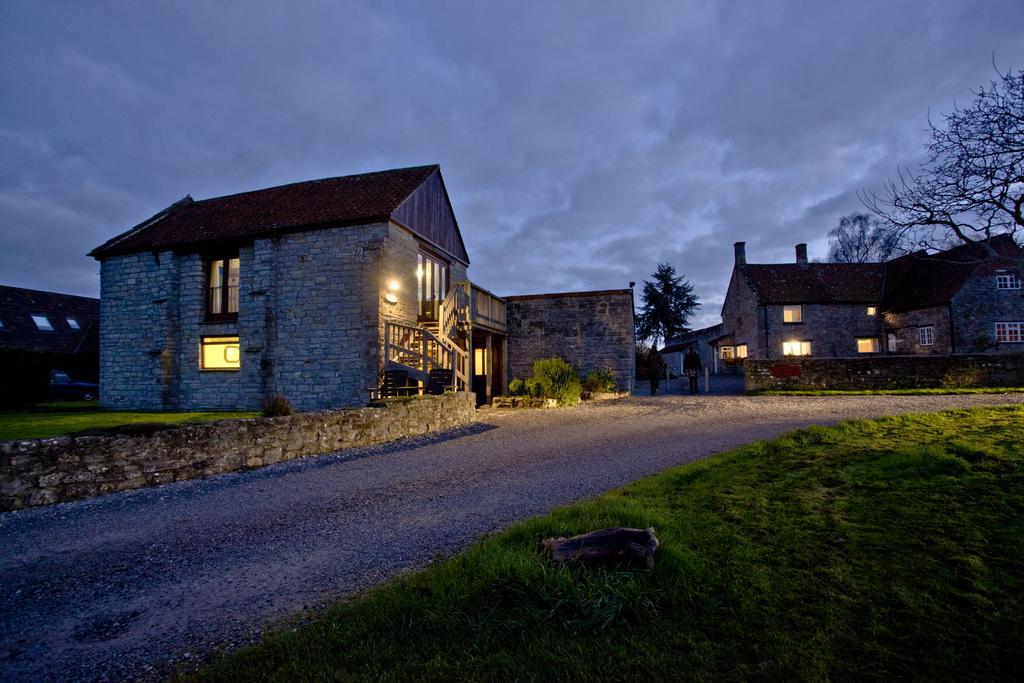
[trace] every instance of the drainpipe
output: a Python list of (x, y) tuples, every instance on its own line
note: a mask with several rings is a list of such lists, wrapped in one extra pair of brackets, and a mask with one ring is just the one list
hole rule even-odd
[(951, 302), (947, 302), (947, 310), (949, 323), (950, 343), (951, 348), (950, 353), (952, 354), (956, 353), (956, 337), (954, 327), (954, 320), (952, 310)]

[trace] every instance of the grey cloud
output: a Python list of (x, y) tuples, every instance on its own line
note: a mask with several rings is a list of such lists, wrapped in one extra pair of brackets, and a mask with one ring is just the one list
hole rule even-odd
[(752, 261), (791, 260), (794, 242), (809, 242), (812, 255), (824, 255), (824, 235), (843, 214), (860, 209), (858, 190), (876, 188), (900, 166), (918, 162), (928, 112), (939, 113), (991, 76), (992, 53), (1002, 66), (1024, 67), (1024, 6), (1012, 0), (975, 4), (946, 0), (921, 9), (908, 3), (605, 3), (331, 3), (327, 2), (127, 3), (6, 3), (0, 10), (0, 282), (96, 295), (98, 267), (83, 254), (102, 241), (188, 193), (199, 198), (297, 180), (422, 163), (440, 162), (473, 260), (472, 278), (499, 293), (618, 287), (647, 278), (659, 261), (668, 261), (695, 284), (705, 304), (696, 323), (714, 323), (731, 267), (733, 241), (746, 240)]

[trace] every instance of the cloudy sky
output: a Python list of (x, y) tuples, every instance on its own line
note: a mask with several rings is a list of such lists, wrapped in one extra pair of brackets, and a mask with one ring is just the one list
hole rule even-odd
[(0, 283), (97, 296), (98, 264), (84, 255), (93, 247), (188, 193), (197, 199), (301, 180), (439, 162), (473, 262), (470, 277), (500, 294), (614, 288), (647, 278), (660, 260), (671, 263), (693, 283), (705, 306), (695, 323), (715, 323), (731, 265), (733, 241), (746, 240), (751, 262), (790, 261), (795, 242), (808, 241), (812, 257), (826, 254), (825, 235), (841, 216), (861, 208), (857, 192), (876, 188), (899, 167), (919, 162), (928, 114), (939, 115), (994, 75), (993, 67), (1024, 69), (1024, 4), (1020, 0), (965, 2), (516, 2), (133, 2), (9, 0), (0, 4)]

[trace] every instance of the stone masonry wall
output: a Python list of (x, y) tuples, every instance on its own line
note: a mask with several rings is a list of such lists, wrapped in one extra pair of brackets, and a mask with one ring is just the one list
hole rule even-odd
[(466, 425), (475, 421), (475, 399), (471, 392), (405, 399), (388, 399), (372, 407), (335, 411), (301, 413), (286, 417), (226, 420), (167, 429), (147, 436), (99, 436), (67, 437), (0, 443), (0, 511), (54, 503), (268, 465), (305, 456), (380, 443), (402, 437)]
[[(399, 270), (394, 263), (382, 264), (388, 253), (389, 225), (383, 223), (294, 233), (270, 239), (259, 239), (239, 249), (240, 267), (239, 313), (237, 322), (205, 322), (206, 290), (205, 258), (202, 254), (144, 253), (105, 258), (101, 266), (100, 391), (103, 408), (127, 410), (254, 410), (265, 395), (283, 393), (300, 411), (363, 405), (376, 385), (379, 356), (380, 301), (384, 270)], [(200, 341), (203, 336), (236, 335), (240, 337), (241, 367), (238, 371), (205, 371), (200, 368)], [(401, 269), (415, 275), (415, 253)], [(404, 292), (404, 299), (415, 298), (414, 285)]]
[(759, 306), (756, 298), (739, 269), (734, 267), (726, 297), (722, 310), (722, 334), (731, 338), (725, 343), (734, 344), (746, 344), (748, 348), (748, 356), (754, 358), (766, 358), (767, 352), (763, 330), (762, 310)]
[(531, 373), (533, 360), (554, 356), (560, 357), (569, 362), (582, 376), (599, 367), (611, 370), (620, 391), (631, 391), (635, 374), (635, 335), (632, 290), (607, 291), (507, 297), (508, 345), (508, 378), (527, 378)]
[(868, 316), (867, 311), (868, 304), (803, 304), (802, 309), (803, 323), (783, 323), (784, 305), (767, 305), (767, 318), (768, 358), (783, 358), (783, 342), (793, 340), (810, 341), (812, 357), (852, 357), (857, 355), (857, 338), (878, 338), (881, 349), (885, 349), (881, 315)]
[(893, 355), (832, 359), (796, 358), (781, 360), (746, 359), (745, 367), (745, 387), (747, 391), (778, 390), (879, 390), (912, 388), (1024, 386), (1024, 354), (1005, 355), (979, 354), (975, 355), (949, 355), (899, 356)]
[(957, 352), (977, 353), (981, 352), (998, 353), (1024, 353), (1024, 343), (996, 343), (995, 322), (1024, 322), (1024, 289), (1009, 290), (997, 290), (995, 275), (979, 275), (969, 279), (951, 301), (950, 306), (956, 327), (955, 344)]
[[(935, 355), (948, 355), (954, 352), (953, 337), (950, 327), (950, 308), (944, 305), (897, 313), (887, 312), (883, 315), (887, 332), (884, 347), (888, 351), (888, 334), (895, 335), (896, 354)], [(920, 327), (933, 327), (933, 345), (920, 345)]]

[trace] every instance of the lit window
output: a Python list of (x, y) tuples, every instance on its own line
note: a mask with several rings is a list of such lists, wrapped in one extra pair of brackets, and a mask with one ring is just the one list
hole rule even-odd
[(811, 343), (808, 341), (787, 341), (783, 343), (783, 355), (788, 356), (807, 356), (811, 355)]
[(748, 353), (746, 344), (740, 344), (735, 347), (736, 355), (736, 359), (743, 359), (747, 357)]
[(785, 305), (783, 308), (783, 317), (784, 323), (802, 323), (802, 305)]
[(483, 376), (487, 375), (487, 369), (489, 358), (486, 347), (479, 347), (474, 350), (474, 376)]
[(53, 327), (49, 320), (45, 315), (37, 314), (32, 314), (31, 317), (38, 329), (44, 331), (53, 331)]
[(929, 346), (934, 344), (934, 326), (926, 326), (918, 328), (919, 334), (919, 344), (922, 346)]
[(201, 342), (201, 368), (205, 370), (238, 370), (240, 366), (240, 345), (238, 336), (220, 336), (218, 337), (202, 337)]
[(217, 319), (232, 319), (237, 318), (239, 307), (240, 262), (239, 257), (214, 259), (209, 262), (208, 283), (208, 305), (207, 310), (208, 318)]
[(1000, 274), (996, 276), (997, 284), (997, 289), (1002, 290), (1012, 290), (1021, 289), (1021, 280), (1014, 274), (1009, 273), (1005, 274)]
[(73, 330), (79, 330), (80, 326), (78, 322), (75, 318), (71, 317), (66, 317), (66, 321), (69, 327)]
[(449, 286), (448, 264), (421, 253), (417, 260), (417, 277), (419, 312), (419, 319), (424, 320), (436, 320), (439, 316), (440, 305), (447, 295)]
[(868, 306), (866, 310), (867, 315), (869, 316), (873, 316), (877, 315), (877, 307), (873, 306)]
[(878, 338), (857, 338), (857, 349), (858, 353), (880, 353), (880, 342)]
[(731, 345), (725, 346), (720, 346), (720, 358), (724, 360), (732, 360), (735, 356), (735, 347)]
[(1020, 343), (1024, 342), (1024, 322), (995, 322), (996, 341), (1000, 343)]

